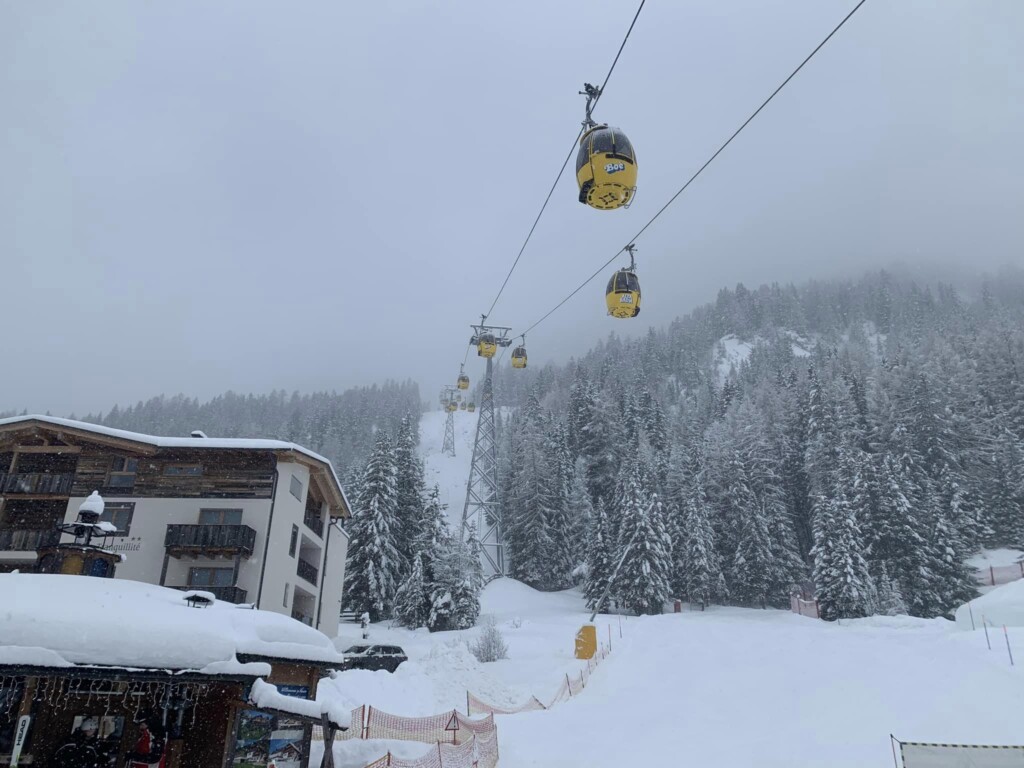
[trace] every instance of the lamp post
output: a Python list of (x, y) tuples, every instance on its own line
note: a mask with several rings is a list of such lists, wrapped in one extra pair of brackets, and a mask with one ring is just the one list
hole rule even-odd
[[(48, 543), (37, 550), (37, 571), (41, 573), (76, 575), (85, 575), (110, 578), (114, 576), (116, 565), (121, 559), (120, 555), (107, 549), (108, 539), (117, 530), (112, 524), (101, 520), (104, 508), (104, 500), (95, 490), (80, 506), (75, 522), (56, 524), (56, 536)], [(63, 543), (59, 540), (65, 535), (71, 535), (75, 541)]]

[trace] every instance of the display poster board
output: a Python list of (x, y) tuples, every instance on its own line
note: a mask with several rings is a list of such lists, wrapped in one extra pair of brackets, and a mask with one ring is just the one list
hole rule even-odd
[[(245, 710), (240, 714), (232, 768), (270, 768), (271, 764), (276, 768), (300, 768), (309, 752), (311, 730), (307, 724), (300, 719), (253, 710)], [(306, 700), (310, 694), (308, 686), (278, 685), (277, 689), (281, 694)]]

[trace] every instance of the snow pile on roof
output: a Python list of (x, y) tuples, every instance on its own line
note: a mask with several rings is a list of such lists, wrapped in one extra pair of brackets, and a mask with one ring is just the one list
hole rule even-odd
[(317, 719), (326, 714), (333, 724), (347, 729), (351, 724), (351, 709), (339, 704), (334, 700), (319, 697), (315, 700), (308, 700), (282, 694), (275, 685), (257, 679), (252, 686), (249, 697), (251, 702), (259, 708), (280, 711)]
[(957, 627), (964, 630), (983, 629), (983, 619), (991, 626), (1024, 627), (1024, 580), (1019, 580), (995, 588), (957, 609), (955, 616)]
[(206, 608), (191, 608), (180, 591), (133, 581), (62, 575), (24, 574), (0, 574), (0, 664), (59, 666), (59, 663), (159, 669), (199, 670), (212, 674), (268, 674), (268, 664), (238, 664), (238, 655), (341, 665), (342, 657), (324, 634), (284, 615), (217, 602)]

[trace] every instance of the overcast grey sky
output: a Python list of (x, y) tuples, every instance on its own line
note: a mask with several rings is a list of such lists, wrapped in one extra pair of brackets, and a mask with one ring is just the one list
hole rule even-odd
[[(636, 1), (272, 2), (0, 0), (0, 313), (5, 328), (0, 407), (84, 413), (162, 393), (332, 389), (407, 375), (420, 381), (426, 398), (457, 373), (471, 322), (489, 306), (579, 126), (582, 83), (601, 81), (636, 7)], [(991, 266), (1024, 261), (1024, 3), (1019, 0), (871, 0), (637, 244), (645, 312), (634, 322), (604, 316), (601, 277), (527, 338), (533, 364), (577, 354), (610, 331), (640, 333), (713, 298), (721, 286), (850, 274), (889, 263)], [(639, 195), (629, 211), (599, 212), (577, 204), (572, 174), (565, 177), (491, 320), (523, 329), (620, 248), (854, 4), (849, 0), (649, 0), (595, 115), (626, 130), (639, 154)]]

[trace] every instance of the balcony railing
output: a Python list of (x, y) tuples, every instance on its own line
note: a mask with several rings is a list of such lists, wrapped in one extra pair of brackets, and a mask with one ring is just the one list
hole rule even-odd
[(75, 473), (0, 473), (0, 492), (7, 494), (69, 495), (74, 481)]
[(171, 555), (175, 556), (186, 553), (240, 555), (244, 557), (251, 556), (255, 547), (256, 531), (247, 525), (197, 525), (173, 524), (167, 526), (165, 537), (165, 547)]
[(0, 550), (13, 551), (34, 551), (42, 547), (55, 545), (60, 542), (61, 533), (53, 529), (0, 529)]
[(297, 562), (297, 575), (313, 585), (317, 585), (318, 581), (318, 568), (314, 565), (306, 561), (299, 559)]
[(217, 600), (236, 604), (247, 603), (247, 590), (234, 586), (205, 586), (191, 585), (189, 586), (175, 586), (171, 588), (183, 591), (190, 591), (192, 590), (209, 592), (214, 595)]
[(322, 538), (323, 536), (323, 518), (319, 509), (313, 512), (306, 510), (303, 520), (305, 526)]

